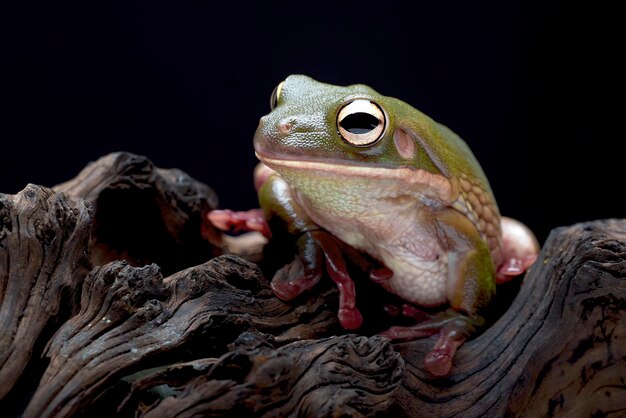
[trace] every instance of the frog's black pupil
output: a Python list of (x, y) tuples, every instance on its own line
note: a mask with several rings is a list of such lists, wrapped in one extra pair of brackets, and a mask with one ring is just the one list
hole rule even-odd
[(371, 131), (379, 125), (380, 121), (376, 117), (371, 114), (363, 112), (357, 112), (359, 113), (354, 113), (347, 116), (340, 121), (340, 126), (347, 131), (354, 134), (364, 134)]

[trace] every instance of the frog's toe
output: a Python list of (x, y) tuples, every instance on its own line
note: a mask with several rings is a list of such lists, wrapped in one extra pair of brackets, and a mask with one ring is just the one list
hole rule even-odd
[(301, 257), (296, 257), (292, 262), (279, 269), (275, 274), (271, 282), (271, 287), (276, 296), (281, 299), (286, 301), (295, 299), (299, 295), (313, 287), (322, 278), (322, 271), (318, 269), (306, 269)]
[(340, 308), (338, 312), (338, 318), (340, 323), (344, 329), (358, 329), (362, 324), (363, 318), (360, 312), (357, 308)]
[(442, 350), (434, 350), (426, 355), (424, 362), (425, 366), (429, 373), (435, 376), (445, 376), (449, 374), (452, 368), (454, 353), (450, 353)]
[(256, 231), (260, 232), (265, 236), (269, 238), (271, 234), (265, 218), (264, 213), (261, 209), (254, 209), (247, 211), (234, 211), (226, 209), (222, 210), (214, 210), (209, 212), (207, 216), (209, 222), (222, 231), (233, 232), (233, 233), (245, 231)]

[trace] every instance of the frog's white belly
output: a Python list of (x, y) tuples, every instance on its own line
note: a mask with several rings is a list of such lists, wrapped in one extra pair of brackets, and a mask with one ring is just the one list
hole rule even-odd
[(436, 306), (447, 302), (446, 291), (447, 267), (447, 262), (441, 257), (437, 260), (431, 261), (415, 259), (408, 261), (392, 256), (382, 258), (383, 263), (393, 271), (393, 275), (389, 281), (382, 284), (389, 292), (393, 293), (410, 302), (424, 306)]
[(411, 208), (411, 216), (400, 210), (395, 211), (393, 216), (379, 216), (374, 219), (370, 217), (362, 216), (358, 220), (336, 217), (330, 220), (314, 211), (310, 211), (310, 215), (314, 221), (348, 244), (371, 255), (393, 271), (393, 276), (381, 285), (387, 290), (410, 302), (424, 306), (436, 306), (447, 302), (447, 275), (448, 265), (447, 254), (442, 249), (432, 226), (420, 223), (419, 209)]
[(407, 230), (399, 237), (389, 242), (368, 239), (361, 234), (358, 240), (356, 234), (340, 231), (330, 231), (343, 241), (368, 253), (384, 263), (384, 265), (393, 271), (393, 276), (381, 285), (388, 291), (410, 302), (424, 306), (436, 306), (447, 302), (446, 288), (447, 276), (447, 256), (439, 247), (435, 237), (426, 235), (413, 235), (416, 229), (420, 229), (418, 225), (411, 230)]

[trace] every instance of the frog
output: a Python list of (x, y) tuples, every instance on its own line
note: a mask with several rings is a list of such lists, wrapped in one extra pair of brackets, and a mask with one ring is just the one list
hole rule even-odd
[[(271, 96), (271, 112), (261, 118), (253, 139), (254, 150), (260, 162), (253, 174), (261, 208), (243, 212), (216, 210), (209, 213), (209, 221), (220, 229), (257, 231), (270, 238), (280, 233), (290, 236), (295, 246), (295, 258), (276, 272), (270, 284), (277, 298), (290, 302), (310, 290), (328, 273), (339, 289), (338, 321), (346, 330), (355, 330), (362, 325), (363, 317), (356, 303), (356, 287), (347, 265), (354, 264), (367, 273), (369, 279), (406, 302), (403, 312), (420, 320), (413, 326), (393, 326), (380, 334), (392, 340), (410, 340), (438, 335), (435, 344), (424, 360), (426, 369), (436, 377), (450, 374), (457, 349), (485, 322), (484, 316), (496, 292), (496, 285), (524, 273), (538, 257), (539, 244), (531, 231), (519, 221), (501, 216), (489, 182), (469, 146), (452, 130), (399, 99), (383, 95), (363, 84), (339, 86), (319, 82), (305, 75), (290, 75), (276, 87)], [(430, 311), (443, 306), (436, 314)]]

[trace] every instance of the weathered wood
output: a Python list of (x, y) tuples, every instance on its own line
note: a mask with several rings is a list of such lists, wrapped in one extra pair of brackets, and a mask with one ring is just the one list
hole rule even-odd
[(217, 197), (211, 188), (178, 169), (163, 169), (157, 167), (146, 157), (124, 152), (120, 152), (107, 155), (87, 165), (74, 179), (54, 187), (56, 191), (63, 192), (73, 197), (87, 200), (94, 207), (91, 251), (92, 265), (103, 265), (111, 261), (122, 259), (137, 267), (156, 262), (166, 275), (203, 262), (210, 257), (221, 254), (220, 245), (211, 245), (210, 241), (219, 244), (220, 234), (210, 224), (203, 222), (204, 214), (217, 207)]
[(397, 414), (408, 416), (461, 416), (465, 417), (500, 416), (626, 416), (626, 220), (609, 220), (592, 222), (554, 230), (549, 237), (539, 259), (525, 278), (520, 292), (508, 311), (481, 336), (465, 344), (458, 353), (452, 375), (442, 380), (428, 375), (423, 366), (423, 358), (433, 341), (425, 340), (395, 345), (406, 361), (407, 371), (403, 385), (398, 394)]
[[(130, 267), (125, 262), (115, 262), (96, 269), (85, 279), (81, 301), (81, 312), (66, 322), (52, 338), (46, 354), (50, 359), (50, 364), (23, 416), (35, 418), (52, 417), (69, 417), (82, 410), (119, 379), (159, 360), (178, 361), (186, 356), (213, 354), (227, 351), (227, 344), (231, 342), (243, 331), (253, 329), (274, 334), (277, 341), (286, 341), (308, 337), (316, 337), (337, 321), (322, 303), (314, 301), (301, 307), (285, 304), (274, 297), (267, 283), (255, 266), (234, 256), (222, 256), (199, 266), (193, 267), (163, 279), (155, 265), (139, 268)], [(308, 317), (310, 326), (305, 330), (298, 326), (300, 321)]]
[(0, 194), (0, 400), (9, 393), (26, 367), (40, 338), (47, 338), (51, 327), (67, 318), (76, 306), (74, 295), (88, 269), (86, 254), (83, 250), (87, 245), (89, 236), (90, 218), (88, 207), (83, 201), (78, 201), (39, 186), (29, 185), (15, 196)]
[[(16, 196), (0, 195), (0, 416), (51, 417), (104, 416), (336, 416), (626, 416), (626, 220), (597, 221), (554, 230), (510, 307), (477, 337), (460, 348), (450, 377), (430, 377), (423, 367), (423, 359), (435, 339), (391, 344), (382, 338), (351, 335), (337, 326), (337, 292), (328, 280), (290, 304), (277, 300), (258, 267), (233, 255), (208, 259), (221, 250), (202, 239), (202, 217), (215, 203), (209, 188), (179, 172), (156, 169), (146, 158), (125, 154), (112, 154), (87, 167), (78, 178), (57, 187), (75, 197), (31, 185)], [(375, 284), (357, 280), (358, 301), (366, 322), (360, 333), (370, 336), (402, 319), (384, 315), (383, 305), (391, 300)], [(204, 236), (219, 244), (219, 236), (205, 224)], [(89, 259), (97, 265), (89, 274)]]
[[(385, 338), (347, 335), (316, 340), (304, 340), (276, 348), (254, 335), (243, 335), (246, 345), (237, 347), (232, 351), (211, 362), (195, 362), (173, 366), (136, 380), (132, 385), (130, 398), (139, 391), (145, 394), (147, 390), (158, 385), (167, 385), (178, 395), (155, 401), (141, 416), (145, 417), (242, 416), (370, 416), (386, 410), (394, 399), (393, 393), (400, 384), (404, 370), (402, 359)], [(190, 377), (188, 381), (181, 381), (181, 373)], [(139, 400), (135, 399), (134, 403), (139, 406)]]

